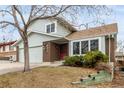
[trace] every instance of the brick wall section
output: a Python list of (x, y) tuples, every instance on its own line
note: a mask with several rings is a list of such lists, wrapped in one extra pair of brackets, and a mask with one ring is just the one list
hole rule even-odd
[(58, 61), (62, 59), (63, 61), (63, 58), (61, 58), (60, 53), (65, 56), (68, 56), (68, 44), (64, 44), (60, 45), (62, 44), (58, 44), (51, 42), (44, 42), (43, 45), (44, 45), (43, 52), (43, 61), (46, 62), (51, 62)]
[(59, 49), (59, 45), (52, 42), (44, 42), (43, 45), (44, 45), (43, 52), (43, 61), (46, 62), (51, 62), (59, 60), (59, 54), (60, 50)]
[(50, 42), (43, 42), (43, 61), (46, 62), (50, 62)]
[[(111, 46), (110, 50), (111, 52), (110, 53), (110, 57), (111, 55), (110, 60), (111, 62), (115, 62), (115, 55), (116, 43), (116, 38), (111, 38), (110, 41)], [(105, 44), (106, 42), (106, 53), (109, 57), (109, 40), (106, 36)]]
[(49, 58), (51, 58), (51, 62), (56, 61), (58, 61), (60, 58), (60, 50), (59, 45), (51, 42), (50, 45), (51, 43), (50, 49), (50, 53), (51, 57)]

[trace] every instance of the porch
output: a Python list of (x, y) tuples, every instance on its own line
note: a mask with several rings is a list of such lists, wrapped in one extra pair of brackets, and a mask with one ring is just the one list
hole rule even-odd
[(44, 45), (43, 50), (43, 62), (51, 62), (63, 60), (66, 55), (67, 57), (69, 53), (68, 52), (69, 48), (68, 50), (69, 46), (68, 48), (68, 40), (67, 40), (63, 38), (61, 39), (55, 40), (44, 42), (43, 43), (43, 47)]

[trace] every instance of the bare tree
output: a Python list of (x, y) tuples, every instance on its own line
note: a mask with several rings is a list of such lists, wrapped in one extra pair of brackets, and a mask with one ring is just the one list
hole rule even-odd
[(123, 54), (124, 50), (124, 42), (123, 44), (124, 41), (123, 40), (119, 40), (117, 44), (117, 52), (122, 52)]
[(85, 14), (84, 12), (87, 12), (89, 16), (97, 16), (101, 13), (107, 14), (109, 12), (104, 12), (109, 10), (108, 9), (106, 6), (81, 6), (63, 5), (58, 5), (60, 6), (54, 5), (46, 5), (40, 6), (36, 5), (26, 6), (21, 6), (13, 5), (11, 6), (2, 6), (0, 10), (0, 14), (4, 15), (4, 20), (2, 17), (0, 20), (0, 24), (4, 24), (0, 27), (2, 28), (6, 27), (11, 28), (13, 27), (14, 29), (18, 30), (19, 33), (23, 41), (24, 47), (24, 63), (25, 61), (24, 67), (24, 71), (28, 71), (30, 70), (29, 61), (29, 53), (28, 36), (28, 27), (35, 21), (39, 19), (45, 19), (50, 18), (61, 17), (65, 19), (65, 20), (69, 20), (70, 24), (72, 24), (73, 27), (76, 19), (77, 21), (77, 17), (82, 16), (83, 16), (83, 12)]

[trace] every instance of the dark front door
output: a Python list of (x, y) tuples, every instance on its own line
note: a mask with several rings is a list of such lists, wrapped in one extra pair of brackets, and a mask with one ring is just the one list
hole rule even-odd
[(64, 44), (61, 44), (60, 47), (60, 60), (63, 60), (65, 56), (68, 56), (68, 43)]

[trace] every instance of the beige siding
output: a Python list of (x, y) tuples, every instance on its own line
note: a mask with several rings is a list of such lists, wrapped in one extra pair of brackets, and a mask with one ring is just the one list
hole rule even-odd
[(53, 23), (55, 23), (55, 26), (56, 32), (49, 33), (49, 36), (50, 35), (62, 36), (63, 37), (68, 36), (66, 35), (70, 34), (70, 31), (58, 23), (57, 22), (56, 20), (38, 20), (32, 24), (29, 28), (28, 30), (31, 31), (37, 32), (44, 33), (48, 34), (48, 33), (46, 33), (46, 25)]
[[(59, 38), (57, 38), (45, 35), (35, 33), (31, 33), (33, 34), (30, 34), (28, 39), (29, 41), (29, 45), (30, 49), (29, 47), (30, 62), (33, 63), (40, 63), (44, 60), (42, 60), (43, 58), (42, 49), (43, 51), (42, 43), (46, 41), (55, 40)], [(23, 50), (24, 52), (23, 46), (23, 42), (20, 42), (19, 45), (19, 62), (24, 62), (24, 55)]]

